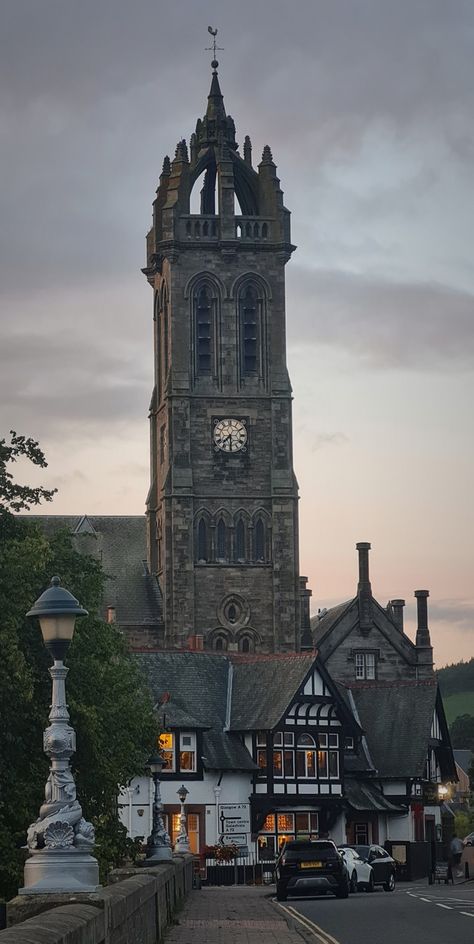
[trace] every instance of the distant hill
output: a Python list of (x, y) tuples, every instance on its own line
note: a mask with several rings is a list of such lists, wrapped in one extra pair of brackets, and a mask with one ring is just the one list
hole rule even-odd
[(437, 674), (444, 705), (448, 722), (450, 726), (454, 720), (465, 713), (474, 717), (474, 658), (466, 662), (453, 664), (439, 670)]

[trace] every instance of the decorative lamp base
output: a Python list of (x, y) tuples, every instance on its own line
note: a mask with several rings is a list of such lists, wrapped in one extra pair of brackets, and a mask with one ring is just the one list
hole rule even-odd
[(145, 859), (140, 862), (140, 865), (144, 867), (150, 867), (156, 864), (166, 861), (172, 861), (172, 851), (170, 845), (164, 845), (162, 846), (153, 847), (149, 850), (149, 854)]
[(181, 839), (178, 837), (174, 846), (174, 853), (189, 853), (190, 851), (189, 840), (186, 838)]
[(19, 889), (19, 895), (26, 895), (56, 893), (92, 893), (100, 890), (99, 879), (99, 870), (97, 860), (87, 852), (69, 847), (68, 849), (43, 849), (36, 851), (27, 859), (24, 869), (24, 887)]

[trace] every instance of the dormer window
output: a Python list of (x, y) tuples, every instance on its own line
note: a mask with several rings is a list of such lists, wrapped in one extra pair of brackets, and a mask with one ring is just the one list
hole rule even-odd
[(196, 734), (188, 732), (184, 732), (180, 734), (180, 752), (179, 765), (181, 771), (194, 772), (196, 771)]

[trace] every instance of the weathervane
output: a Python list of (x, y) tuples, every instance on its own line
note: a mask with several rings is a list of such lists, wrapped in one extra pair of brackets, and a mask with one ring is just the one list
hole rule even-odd
[(213, 47), (206, 47), (206, 51), (213, 51), (213, 60), (211, 64), (213, 69), (217, 69), (218, 63), (216, 57), (216, 51), (223, 51), (223, 47), (218, 47), (216, 38), (218, 29), (214, 29), (210, 26), (208, 26), (208, 30), (209, 34), (213, 37)]

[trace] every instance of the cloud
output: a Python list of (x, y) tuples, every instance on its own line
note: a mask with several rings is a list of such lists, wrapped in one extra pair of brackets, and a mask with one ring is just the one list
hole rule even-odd
[(429, 620), (430, 624), (434, 624), (438, 622), (450, 624), (455, 629), (474, 634), (474, 600), (443, 599), (429, 603)]
[(293, 269), (290, 276), (288, 324), (291, 344), (297, 346), (302, 336), (306, 344), (335, 346), (351, 352), (366, 366), (371, 368), (448, 369), (468, 369), (474, 367), (474, 295), (444, 285), (391, 282), (387, 280), (335, 271)]

